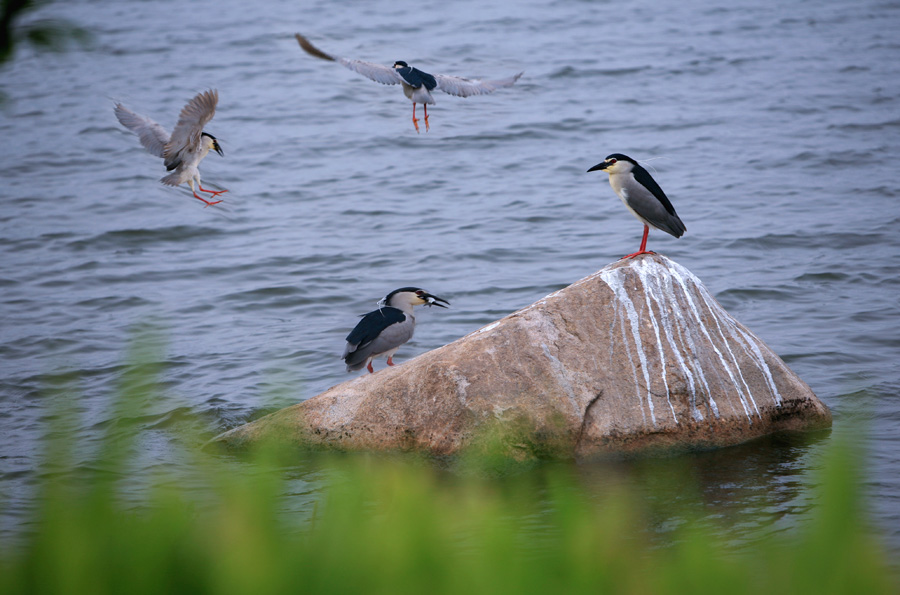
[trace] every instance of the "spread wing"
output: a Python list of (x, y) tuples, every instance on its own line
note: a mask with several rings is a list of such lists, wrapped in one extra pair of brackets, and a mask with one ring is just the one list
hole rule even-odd
[(489, 94), (500, 88), (511, 86), (522, 76), (523, 72), (504, 79), (494, 80), (472, 80), (460, 77), (445, 75), (435, 75), (437, 82), (437, 88), (446, 93), (457, 96), (464, 97)]
[(182, 110), (179, 119), (165, 148), (164, 155), (166, 167), (171, 170), (178, 166), (182, 161), (184, 153), (199, 146), (201, 134), (205, 125), (213, 118), (218, 100), (218, 91), (213, 89), (199, 94), (192, 99)]
[(349, 69), (354, 71), (376, 82), (389, 85), (400, 84), (403, 80), (397, 71), (392, 67), (364, 61), (349, 59), (328, 54), (317, 48), (306, 38), (299, 34), (294, 34), (297, 40), (302, 49), (313, 56), (325, 60), (338, 62)]
[(164, 150), (166, 145), (169, 141), (169, 135), (157, 122), (135, 113), (122, 105), (117, 103), (114, 109), (115, 114), (119, 122), (128, 129), (137, 134), (142, 145), (148, 152), (160, 158), (164, 157)]

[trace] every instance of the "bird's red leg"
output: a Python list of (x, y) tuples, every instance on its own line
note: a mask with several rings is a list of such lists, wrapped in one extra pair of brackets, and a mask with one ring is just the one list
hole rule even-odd
[(416, 109), (416, 104), (414, 101), (413, 106), (413, 115), (412, 120), (414, 125), (417, 132), (418, 134), (419, 130), (418, 120), (416, 117), (416, 113), (415, 115)]
[(211, 202), (203, 198), (196, 193), (197, 192), (192, 189), (193, 197), (203, 202), (208, 206), (212, 206), (213, 205), (218, 204), (223, 201), (217, 201)]
[(212, 194), (213, 198), (219, 195), (220, 194), (228, 192), (228, 190), (215, 191), (211, 190), (204, 189), (203, 190), (202, 185), (198, 184), (198, 187), (200, 191)]
[(426, 132), (429, 131), (429, 124), (428, 119), (429, 117), (427, 113), (427, 104), (423, 104), (424, 113), (425, 113), (424, 117), (426, 128)]
[(372, 361), (370, 360), (367, 366), (367, 369), (369, 373), (374, 373), (374, 370), (372, 365)]
[(390, 366), (394, 366), (395, 365), (392, 360), (392, 356), (389, 356), (387, 360), (387, 364)]
[(638, 255), (645, 254), (655, 254), (654, 252), (646, 250), (646, 245), (648, 237), (649, 231), (649, 226), (645, 224), (644, 229), (642, 240), (639, 251), (622, 257), (624, 259), (628, 258), (632, 258)]

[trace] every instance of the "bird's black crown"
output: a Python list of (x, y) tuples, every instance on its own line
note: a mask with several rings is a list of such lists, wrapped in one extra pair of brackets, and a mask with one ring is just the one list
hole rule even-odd
[(404, 287), (395, 290), (389, 293), (384, 299), (384, 303), (388, 303), (393, 296), (399, 293), (403, 292), (407, 292), (416, 293), (424, 290), (420, 288), (416, 287)]
[(618, 161), (626, 161), (631, 163), (637, 165), (637, 162), (633, 159), (623, 154), (619, 153), (615, 153), (608, 155), (605, 159), (605, 161), (615, 160)]

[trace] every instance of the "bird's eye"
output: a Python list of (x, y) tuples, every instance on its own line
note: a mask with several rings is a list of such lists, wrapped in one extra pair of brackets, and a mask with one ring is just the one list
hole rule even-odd
[(618, 161), (614, 158), (612, 158), (607, 161), (610, 165), (613, 164), (614, 164)]

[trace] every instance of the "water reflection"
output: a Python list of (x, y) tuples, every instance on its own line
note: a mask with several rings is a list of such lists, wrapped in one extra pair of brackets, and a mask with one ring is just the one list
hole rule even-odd
[(806, 433), (780, 433), (728, 448), (690, 453), (666, 458), (647, 458), (589, 463), (578, 465), (580, 479), (592, 494), (607, 495), (611, 485), (625, 486), (641, 496), (641, 505), (650, 521), (649, 530), (663, 542), (686, 523), (705, 521), (735, 543), (758, 536), (760, 531), (780, 531), (798, 525), (814, 503), (809, 490), (819, 451), (816, 447), (827, 441), (831, 430)]

